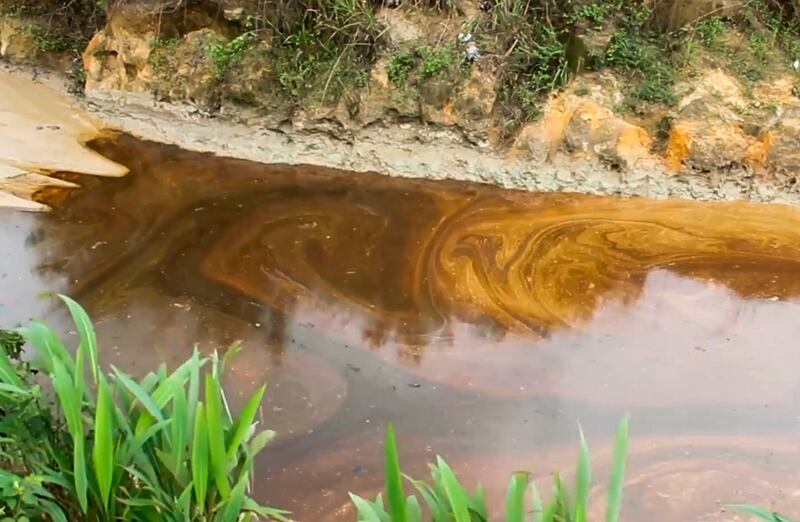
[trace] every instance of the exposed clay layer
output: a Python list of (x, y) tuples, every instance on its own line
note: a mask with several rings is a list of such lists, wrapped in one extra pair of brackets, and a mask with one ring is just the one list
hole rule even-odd
[(41, 210), (47, 207), (32, 201), (33, 194), (44, 187), (51, 186), (69, 187), (74, 185), (43, 175), (55, 171), (69, 171), (102, 176), (120, 176), (126, 174), (127, 169), (85, 148), (82, 143), (98, 136), (100, 127), (97, 122), (77, 107), (71, 105), (52, 90), (19, 76), (13, 76), (6, 71), (0, 69), (0, 207), (12, 207), (28, 210)]

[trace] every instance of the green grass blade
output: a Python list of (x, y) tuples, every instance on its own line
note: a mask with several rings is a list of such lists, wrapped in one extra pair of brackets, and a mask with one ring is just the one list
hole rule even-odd
[(206, 374), (206, 419), (208, 431), (208, 446), (213, 474), (217, 488), (223, 500), (227, 498), (231, 493), (230, 485), (228, 481), (228, 472), (224, 440), (225, 422), (223, 416), (220, 385), (219, 380), (210, 374)]
[(39, 321), (31, 321), (28, 326), (19, 330), (19, 331), (36, 349), (41, 357), (42, 367), (48, 373), (53, 373), (53, 359), (58, 358), (66, 368), (69, 373), (73, 373), (75, 364), (72, 357), (60, 339), (52, 329)]
[(575, 484), (575, 501), (572, 513), (574, 518), (577, 518), (577, 512), (582, 507), (585, 514), (588, 507), (589, 496), (591, 484), (591, 469), (589, 448), (583, 430), (579, 426), (580, 440), (580, 450), (576, 473)]
[(350, 497), (357, 510), (359, 522), (381, 522), (381, 515), (377, 512), (375, 507), (364, 499), (354, 494), (350, 493)]
[(59, 293), (58, 296), (67, 306), (78, 331), (80, 339), (80, 344), (78, 350), (83, 350), (88, 353), (90, 365), (90, 371), (96, 384), (98, 380), (99, 366), (96, 334), (92, 323), (84, 309), (76, 302), (67, 296)]
[(189, 479), (186, 476), (184, 462), (186, 451), (189, 445), (189, 435), (187, 427), (188, 414), (186, 396), (182, 393), (178, 393), (174, 398), (172, 402), (172, 411), (170, 416), (172, 421), (169, 440), (170, 451), (170, 468), (173, 474), (180, 483), (183, 484)]
[(226, 454), (226, 457), (229, 463), (235, 462), (237, 454), (255, 419), (264, 396), (266, 385), (262, 385), (250, 399), (241, 412), (234, 425), (233, 432)]
[(488, 520), (488, 513), (485, 492), (481, 484), (479, 482), (475, 494), (468, 499), (468, 505), (472, 514), (478, 516), (482, 522)]
[(571, 517), (571, 507), (569, 490), (565, 484), (561, 475), (557, 472), (554, 476), (554, 493), (558, 508), (556, 514), (558, 518), (567, 518)]
[(471, 518), (469, 513), (468, 504), (463, 487), (459, 482), (452, 470), (449, 466), (441, 457), (437, 457), (437, 465), (441, 478), (443, 486), (450, 504), (455, 522), (470, 522)]
[(47, 515), (52, 522), (68, 522), (68, 520), (61, 507), (60, 507), (55, 503), (49, 500), (43, 499), (38, 499), (38, 503), (40, 504), (42, 512)]
[(190, 481), (179, 496), (176, 502), (176, 506), (184, 520), (188, 521), (192, 520), (191, 513), (191, 502), (193, 490), (193, 482)]
[(524, 472), (515, 472), (511, 478), (508, 487), (506, 501), (506, 522), (524, 522), (525, 514), (525, 494), (527, 489), (529, 477), (528, 473)]
[(234, 487), (223, 509), (220, 514), (215, 520), (219, 520), (219, 522), (236, 522), (242, 510), (245, 494), (249, 481), (249, 474), (245, 472), (239, 479), (237, 483)]
[(726, 507), (749, 514), (766, 521), (773, 522), (790, 522), (790, 520), (775, 512), (773, 512), (762, 507), (758, 506), (743, 504), (725, 504)]
[(447, 512), (443, 504), (430, 486), (424, 482), (420, 481), (412, 481), (412, 483), (417, 490), (422, 496), (431, 514), (434, 521), (443, 521), (447, 519)]
[(581, 504), (577, 506), (576, 512), (574, 518), (575, 522), (587, 522), (586, 519), (586, 512), (587, 508), (585, 505)]
[(617, 434), (609, 486), (607, 511), (606, 516), (606, 522), (618, 522), (620, 516), (623, 492), (624, 478), (627, 460), (629, 429), (629, 417), (625, 416), (620, 422)]
[(96, 410), (94, 432), (93, 461), (95, 474), (103, 505), (103, 511), (108, 511), (114, 466), (113, 419), (114, 414), (111, 395), (105, 379), (102, 374), (99, 376), (98, 395)]
[(17, 373), (13, 364), (4, 349), (0, 349), (0, 379), (3, 382), (18, 388), (22, 388), (24, 384), (22, 380)]
[(532, 516), (533, 522), (541, 522), (543, 517), (544, 511), (543, 503), (539, 492), (535, 482), (531, 480), (532, 505), (533, 517)]
[(84, 433), (81, 409), (81, 398), (61, 359), (53, 358), (53, 367), (52, 382), (67, 422), (68, 428), (73, 440), (73, 470), (75, 490), (82, 512), (86, 514), (88, 506), (87, 492), (88, 486), (87, 477)]
[(147, 393), (144, 389), (125, 373), (112, 365), (112, 370), (116, 378), (124, 387), (128, 392), (132, 394), (152, 417), (160, 422), (164, 420), (163, 413), (153, 399), (151, 395)]
[[(556, 522), (556, 514), (557, 512), (559, 503), (557, 498), (553, 498), (548, 504), (542, 513), (541, 522)], [(559, 520), (557, 522), (564, 522)]]
[(202, 515), (205, 511), (205, 505), (208, 488), (209, 476), (208, 437), (205, 410), (204, 406), (202, 402), (197, 403), (195, 415), (195, 422), (193, 435), (191, 468), (195, 494), (199, 510)]
[(405, 494), (403, 489), (402, 476), (399, 461), (397, 446), (393, 425), (389, 423), (386, 430), (385, 451), (385, 475), (387, 494), (390, 510), (390, 514), (393, 522), (407, 522), (405, 506)]
[(418, 500), (415, 496), (411, 495), (406, 498), (405, 508), (407, 520), (409, 522), (423, 522), (423, 515), (421, 507)]

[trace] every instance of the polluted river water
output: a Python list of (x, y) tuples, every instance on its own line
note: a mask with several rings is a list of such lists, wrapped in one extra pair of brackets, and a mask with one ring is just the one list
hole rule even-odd
[(571, 471), (577, 455), (578, 422), (588, 435), (595, 471), (593, 519), (602, 519), (604, 488), (617, 420), (630, 413), (632, 438), (623, 511), (623, 520), (695, 521), (748, 520), (724, 507), (727, 502), (759, 503), (800, 514), (800, 378), (800, 209), (777, 205), (653, 200), (520, 192), (461, 182), (410, 180), (305, 166), (259, 165), (114, 135), (91, 142), (92, 150), (131, 171), (126, 177), (104, 178), (64, 173), (55, 176), (82, 188), (44, 188), (36, 197), (54, 211), (35, 214), (0, 208), (0, 325), (9, 327), (39, 316), (69, 332), (66, 313), (38, 293), (59, 290), (81, 301), (96, 321), (103, 362), (142, 374), (163, 361), (172, 366), (185, 359), (196, 343), (205, 353), (240, 339), (244, 346), (230, 368), (227, 385), (234, 399), (269, 383), (262, 418), (279, 436), (259, 460), (255, 486), (258, 499), (289, 510), (300, 521), (355, 520), (346, 492), (372, 496), (382, 488), (382, 439), (387, 421), (396, 424), (404, 469), (418, 478), (427, 474), (426, 464), (442, 454), (470, 486), (482, 482), (499, 513), (507, 479), (514, 470), (528, 469), (542, 482), (556, 469)]

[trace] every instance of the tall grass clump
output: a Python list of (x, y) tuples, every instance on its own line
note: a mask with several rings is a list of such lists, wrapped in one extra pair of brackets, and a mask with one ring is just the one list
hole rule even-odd
[[(433, 522), (485, 522), (501, 518), (489, 515), (484, 492), (479, 485), (473, 494), (463, 486), (448, 464), (440, 456), (431, 467), (432, 478), (430, 482), (412, 479), (402, 474), (393, 427), (390, 423), (387, 429), (385, 448), (386, 503), (381, 493), (373, 502), (351, 493), (351, 498), (357, 510), (359, 522), (423, 522), (422, 506), (416, 495), (405, 495), (403, 478), (410, 482), (422, 499)], [(587, 518), (592, 477), (588, 445), (581, 430), (579, 455), (574, 486), (570, 489), (558, 472), (554, 476), (553, 492), (549, 500), (544, 501), (529, 472), (513, 473), (507, 488), (505, 522), (586, 522)], [(607, 500), (606, 522), (619, 522), (621, 509), (623, 482), (627, 459), (628, 437), (628, 417), (619, 423)]]
[[(233, 416), (221, 384), (227, 357), (201, 357), (196, 350), (188, 360), (170, 373), (164, 364), (139, 380), (112, 366), (110, 373), (101, 367), (95, 330), (85, 311), (76, 302), (62, 295), (80, 338), (73, 356), (54, 331), (37, 320), (17, 332), (35, 348), (33, 362), (23, 363), (11, 349), (19, 344), (4, 342), (0, 355), (0, 437), (4, 470), (0, 472), (0, 499), (4, 515), (14, 520), (41, 520), (44, 513), (52, 521), (198, 521), (231, 522), (258, 517), (285, 521), (284, 512), (260, 505), (249, 496), (253, 479), (254, 459), (275, 434), (260, 428), (257, 418), (265, 387), (251, 396), (239, 415)], [(49, 404), (38, 383), (53, 389), (56, 404)]]
[(366, 79), (366, 72), (374, 60), (379, 37), (383, 29), (375, 15), (374, 6), (370, 0), (276, 0), (271, 3), (265, 19), (277, 39), (274, 58), (278, 82), (284, 93), (293, 98), (299, 98), (315, 93), (323, 102), (338, 98), (348, 88), (363, 85)]
[(545, 95), (564, 86), (568, 82), (570, 74), (567, 56), (566, 37), (569, 31), (568, 24), (558, 22), (568, 14), (559, 3), (551, 0), (497, 0), (492, 9), (490, 19), (483, 30), (490, 37), (490, 44), (504, 59), (502, 98), (508, 108), (519, 106), (522, 110), (521, 120), (532, 119), (540, 114), (540, 105)]

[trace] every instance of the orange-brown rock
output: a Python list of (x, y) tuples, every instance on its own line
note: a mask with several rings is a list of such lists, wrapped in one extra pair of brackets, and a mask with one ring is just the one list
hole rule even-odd
[(123, 15), (111, 18), (106, 26), (92, 38), (83, 54), (83, 62), (86, 73), (86, 91), (118, 91), (143, 92), (147, 90), (153, 74), (149, 59), (157, 39), (156, 26), (132, 24)]
[(20, 60), (24, 60), (32, 58), (37, 55), (37, 48), (32, 34), (27, 24), (22, 20), (12, 17), (0, 17), (0, 58)]

